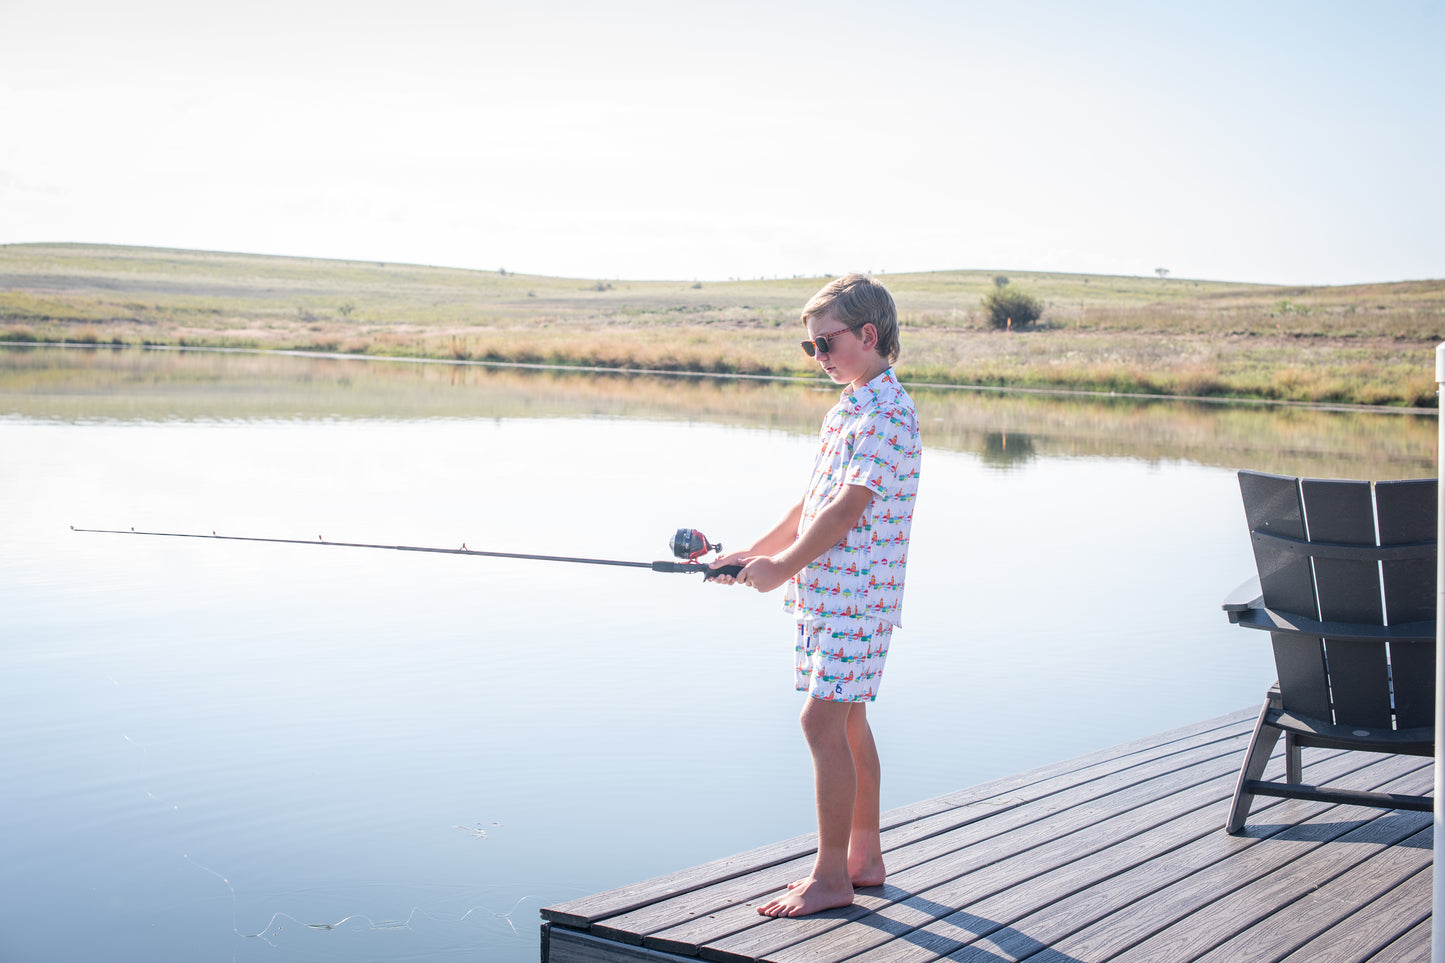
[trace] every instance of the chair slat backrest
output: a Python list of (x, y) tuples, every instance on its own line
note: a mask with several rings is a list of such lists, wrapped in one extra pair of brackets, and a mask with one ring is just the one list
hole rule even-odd
[[(1302, 479), (1300, 483), (1309, 540), (1371, 546), (1377, 545), (1370, 483), (1366, 481), (1347, 481)], [(1383, 626), (1384, 618), (1377, 564), (1374, 560), (1314, 557), (1313, 564), (1321, 621), (1336, 621)]]
[[(1376, 643), (1326, 640), (1324, 647), (1335, 719), (1369, 727), (1390, 728), (1392, 719), (1387, 646)], [(1370, 482), (1302, 479), (1300, 485), (1310, 541), (1373, 546), (1377, 544)], [(1385, 624), (1377, 560), (1313, 556), (1312, 560), (1321, 621), (1342, 622), (1376, 626)]]
[[(1436, 479), (1380, 482), (1375, 485), (1378, 524), (1381, 544), (1394, 545), (1435, 539), (1438, 531), (1438, 496)], [(1397, 724), (1400, 729), (1434, 725), (1435, 703), (1435, 645), (1428, 643), (1392, 643), (1390, 647)], [(1385, 610), (1391, 624), (1435, 620), (1437, 598), (1436, 563), (1432, 558), (1388, 560), (1381, 563)]]
[[(1434, 479), (1380, 482), (1375, 485), (1381, 545), (1394, 545), (1435, 540), (1438, 529), (1437, 483)], [(1391, 624), (1434, 620), (1436, 603), (1436, 565), (1433, 559), (1405, 559), (1382, 562), (1386, 612)]]
[[(1247, 471), (1238, 472), (1249, 531), (1264, 532), (1302, 540), (1307, 537), (1297, 478)], [(1316, 619), (1318, 614), (1311, 567), (1308, 559), (1283, 550), (1274, 543), (1255, 539), (1253, 546), (1262, 593), (1267, 607)]]
[[(1286, 710), (1318, 718), (1331, 718), (1327, 674), (1322, 641), (1318, 638), (1271, 633), (1282, 701)], [(1318, 620), (1318, 610), (1310, 561), (1272, 541), (1251, 538), (1264, 602), (1267, 608)], [(1250, 534), (1262, 532), (1302, 540), (1307, 537), (1297, 478), (1244, 470), (1238, 474)]]
[[(1245, 471), (1238, 474), (1254, 548), (1264, 606), (1277, 612), (1317, 621), (1376, 627), (1435, 619), (1435, 561), (1433, 557), (1378, 559), (1378, 546), (1434, 544), (1436, 534), (1436, 480), (1378, 483), (1307, 479)], [(1434, 644), (1418, 642), (1362, 642), (1275, 631), (1272, 636), (1284, 709), (1334, 723), (1381, 728), (1406, 728), (1434, 724)], [(1307, 543), (1330, 543), (1314, 550)]]

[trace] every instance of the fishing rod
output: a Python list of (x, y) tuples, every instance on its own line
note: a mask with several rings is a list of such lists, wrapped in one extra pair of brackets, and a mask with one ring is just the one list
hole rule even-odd
[(728, 565), (715, 568), (697, 560), (709, 552), (722, 553), (721, 543), (711, 543), (698, 530), (679, 528), (668, 543), (674, 556), (687, 561), (660, 561), (648, 562), (475, 550), (468, 548), (465, 543), (454, 549), (436, 547), (328, 541), (318, 535), (317, 540), (220, 535), (214, 532), (210, 534), (124, 530), (78, 528), (72, 525), (71, 530), (75, 532), (203, 539), (358, 548), (476, 556), (641, 568), (646, 568), (656, 572), (692, 574), (702, 572), (706, 581), (721, 575), (735, 576), (741, 571), (742, 565)]

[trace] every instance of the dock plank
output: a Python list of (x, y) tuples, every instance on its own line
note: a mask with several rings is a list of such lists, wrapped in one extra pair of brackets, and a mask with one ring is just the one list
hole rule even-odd
[(1283, 959), (1280, 963), (1308, 963), (1323, 959), (1388, 960), (1402, 958), (1398, 953), (1415, 943), (1408, 937), (1423, 924), (1425, 931), (1425, 956), (1429, 955), (1429, 923), (1432, 894), (1431, 856), (1425, 866), (1400, 884), (1353, 911), (1349, 916), (1305, 944)]
[[(1402, 936), (1372, 955), (1361, 959), (1368, 959), (1373, 963), (1429, 963), (1431, 956), (1431, 946), (1432, 930), (1431, 921), (1427, 918)], [(1314, 957), (1312, 961), (1344, 958)], [(1306, 957), (1297, 962), (1292, 958), (1290, 963), (1301, 963)]]
[[(1198, 912), (1213, 902), (1331, 842), (1341, 840), (1377, 817), (1378, 811), (1304, 803), (1292, 800), (1272, 811), (1278, 814), (1293, 809), (1300, 814), (1314, 812), (1308, 818), (1286, 827), (1253, 824), (1243, 837), (1231, 837), (1221, 831), (1203, 839), (1199, 847), (1208, 864), (1072, 935), (1050, 944), (1050, 949), (1041, 954), (1020, 957), (1040, 963), (1059, 963), (1073, 959), (1104, 959), (1114, 961), (1157, 932), (1177, 925), (1176, 935), (1205, 929)], [(1168, 857), (1149, 865), (1150, 873), (1171, 862)], [(1254, 845), (1242, 845), (1247, 836), (1260, 836)], [(1191, 957), (1160, 955), (1152, 959), (1187, 959)], [(1395, 781), (1385, 784), (1418, 786), (1422, 783)], [(1197, 858), (1198, 852), (1172, 855)], [(1257, 845), (1268, 839), (1268, 848)]]
[[(951, 959), (988, 960), (1020, 960), (1112, 914), (1132, 909), (1161, 889), (1231, 857), (1267, 836), (1229, 836), (1220, 830), (1229, 794), (1221, 794), (1209, 804), (1153, 832), (1117, 840), (1114, 846), (1033, 880), (1024, 880), (990, 898), (973, 903), (910, 936), (907, 942), (887, 945), (857, 957), (870, 963), (922, 963), (948, 954)], [(1348, 772), (1348, 762), (1337, 760), (1332, 776)], [(1286, 803), (1276, 799), (1259, 811)], [(1322, 812), (1326, 804), (1314, 804)]]
[[(1209, 945), (1265, 920), (1300, 934), (1310, 922), (1297, 916), (1294, 905), (1306, 894), (1373, 855), (1378, 847), (1394, 846), (1427, 829), (1431, 816), (1423, 813), (1390, 813), (1374, 819), (1361, 812), (1358, 817), (1369, 820), (1337, 837), (1339, 845), (1327, 847), (1317, 842), (1310, 851), (1289, 859), (1288, 872), (1281, 866), (1239, 888), (1226, 897), (1196, 908), (1186, 917), (1113, 959), (1118, 963), (1138, 963), (1168, 959), (1205, 959), (1215, 955), (1201, 952)], [(1252, 853), (1262, 858), (1272, 855), (1272, 846), (1259, 846)], [(1351, 820), (1332, 824), (1347, 827)], [(1236, 872), (1235, 880), (1243, 878), (1243, 872)], [(1198, 886), (1191, 888), (1201, 896)]]
[[(1277, 960), (1309, 943), (1321, 948), (1343, 920), (1368, 911), (1368, 918), (1360, 918), (1348, 932), (1351, 937), (1374, 948), (1387, 943), (1421, 918), (1418, 912), (1409, 912), (1416, 904), (1398, 901), (1397, 889), (1432, 865), (1433, 857), (1433, 827), (1428, 826), (1398, 844), (1383, 848), (1335, 878), (1311, 890), (1288, 905), (1288, 926), (1272, 915), (1251, 926), (1198, 959), (1198, 963), (1245, 963)], [(1363, 892), (1383, 894), (1362, 907), (1355, 901), (1354, 894)], [(1373, 932), (1377, 927), (1388, 931), (1385, 938)], [(1341, 948), (1346, 945), (1337, 938), (1332, 945)], [(1403, 918), (1396, 912), (1399, 907), (1407, 910)]]
[[(1429, 814), (1261, 797), (1239, 837), (1223, 833), (1223, 822), (1257, 710), (1250, 709), (890, 810), (883, 819), (888, 884), (859, 890), (854, 905), (800, 919), (766, 919), (755, 908), (810, 868), (816, 845), (812, 834), (543, 909), (545, 963), (762, 963), (929, 963), (940, 959), (1003, 963), (1136, 963), (1168, 960), (1226, 963), (1428, 959), (1432, 837)], [(1360, 789), (1427, 794), (1433, 784), (1433, 763), (1418, 757), (1307, 750), (1306, 767), (1320, 780)], [(1278, 753), (1269, 773), (1283, 771)]]

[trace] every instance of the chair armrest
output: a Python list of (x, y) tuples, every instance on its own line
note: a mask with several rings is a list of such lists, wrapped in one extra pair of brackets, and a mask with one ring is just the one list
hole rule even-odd
[(1262, 606), (1262, 592), (1257, 574), (1233, 589), (1222, 603), (1222, 608), (1228, 615), (1231, 622), (1238, 622), (1240, 613)]
[(1326, 622), (1317, 621), (1291, 613), (1281, 612), (1259, 605), (1228, 613), (1230, 620), (1242, 627), (1264, 630), (1272, 633), (1330, 639), (1335, 641), (1376, 643), (1391, 642), (1435, 642), (1437, 628), (1435, 620), (1393, 624), (1385, 626), (1368, 623)]

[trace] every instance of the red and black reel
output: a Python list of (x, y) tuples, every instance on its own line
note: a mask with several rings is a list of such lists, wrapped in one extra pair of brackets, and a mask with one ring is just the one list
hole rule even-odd
[(712, 551), (721, 554), (723, 546), (719, 543), (710, 543), (706, 537), (698, 530), (687, 528), (679, 528), (675, 533), (670, 543), (670, 547), (675, 557), (691, 562), (695, 562), (702, 556)]

